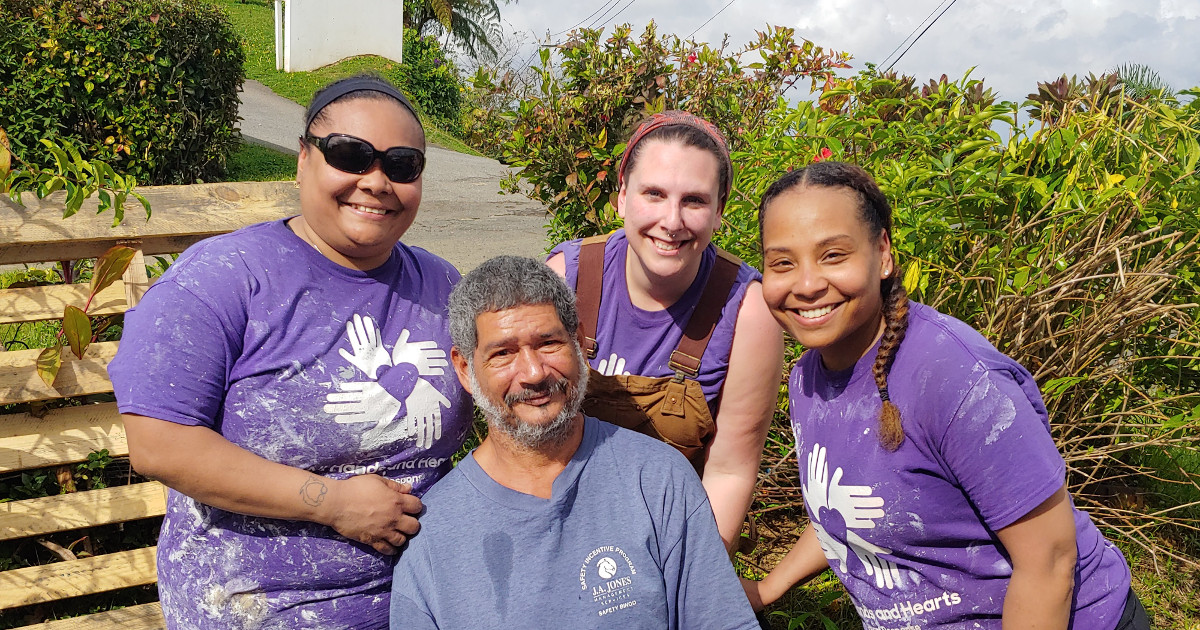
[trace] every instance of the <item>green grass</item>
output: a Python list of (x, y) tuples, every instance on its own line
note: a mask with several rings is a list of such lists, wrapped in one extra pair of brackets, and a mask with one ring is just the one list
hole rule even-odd
[[(308, 104), (316, 90), (336, 79), (366, 71), (373, 71), (385, 76), (393, 76), (402, 71), (402, 64), (377, 56), (358, 56), (311, 71), (286, 73), (275, 69), (274, 24), (273, 4), (268, 1), (208, 0), (213, 4), (224, 9), (234, 27), (242, 37), (246, 55), (245, 69), (247, 78), (261, 82), (277, 94), (302, 105)], [(435, 126), (428, 117), (423, 116), (428, 144), (472, 155), (481, 155), (446, 131)], [(397, 37), (403, 36), (398, 27)]]
[(257, 145), (243, 142), (230, 158), (227, 167), (226, 181), (286, 181), (295, 179), (297, 162), (296, 156)]
[[(49, 347), (54, 344), (60, 327), (58, 321), (48, 321), (44, 322), (27, 322), (12, 324), (0, 324), (0, 351), (15, 351)], [(60, 276), (55, 270), (33, 267), (25, 270), (16, 269), (0, 272), (0, 289), (8, 288), (12, 284), (20, 282), (30, 282), (39, 283), (57, 281)]]

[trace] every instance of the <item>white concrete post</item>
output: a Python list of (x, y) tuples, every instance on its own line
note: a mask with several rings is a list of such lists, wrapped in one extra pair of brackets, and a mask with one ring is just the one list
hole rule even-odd
[(281, 72), (284, 68), (284, 56), (285, 44), (283, 22), (283, 4), (282, 0), (274, 0), (274, 23), (276, 70)]
[[(281, 37), (277, 20), (277, 41), (283, 41), (282, 69), (288, 72), (312, 70), (356, 55), (373, 54), (399, 62), (403, 62), (403, 0), (338, 0), (335, 4), (325, 0), (284, 0)], [(280, 57), (277, 43), (277, 63)], [(275, 0), (278, 8), (281, 0)]]

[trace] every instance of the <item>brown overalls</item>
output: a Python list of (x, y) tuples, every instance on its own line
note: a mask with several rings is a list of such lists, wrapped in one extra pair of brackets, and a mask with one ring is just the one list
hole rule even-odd
[[(695, 378), (699, 373), (702, 358), (739, 271), (741, 260), (717, 247), (718, 256), (697, 305), (669, 362), (669, 367), (675, 371), (674, 377), (649, 377), (637, 375), (606, 375), (589, 368), (589, 381), (583, 408), (584, 414), (655, 437), (675, 447), (686, 456), (698, 472), (702, 472), (709, 443), (717, 428), (700, 384)], [(580, 250), (576, 294), (584, 350), (589, 360), (595, 357), (597, 346), (595, 338), (600, 308), (605, 245), (609, 234), (584, 239)]]

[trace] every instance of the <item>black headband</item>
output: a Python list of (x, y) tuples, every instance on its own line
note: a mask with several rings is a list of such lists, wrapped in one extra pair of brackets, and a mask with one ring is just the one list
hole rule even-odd
[(393, 86), (385, 81), (377, 78), (366, 76), (357, 76), (337, 82), (318, 93), (310, 106), (304, 129), (306, 133), (322, 110), (336, 100), (352, 92), (359, 91), (372, 91), (384, 94), (396, 100), (409, 111), (421, 126), (420, 117), (407, 97)]

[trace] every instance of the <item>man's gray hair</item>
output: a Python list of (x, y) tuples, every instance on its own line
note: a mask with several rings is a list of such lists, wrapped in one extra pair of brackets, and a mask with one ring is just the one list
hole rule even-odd
[(521, 306), (548, 304), (553, 305), (567, 333), (574, 339), (579, 323), (573, 292), (557, 274), (542, 262), (532, 258), (502, 255), (486, 261), (463, 277), (451, 293), (449, 303), (449, 326), (453, 344), (470, 361), (478, 343), (477, 317), (484, 312), (497, 312)]

